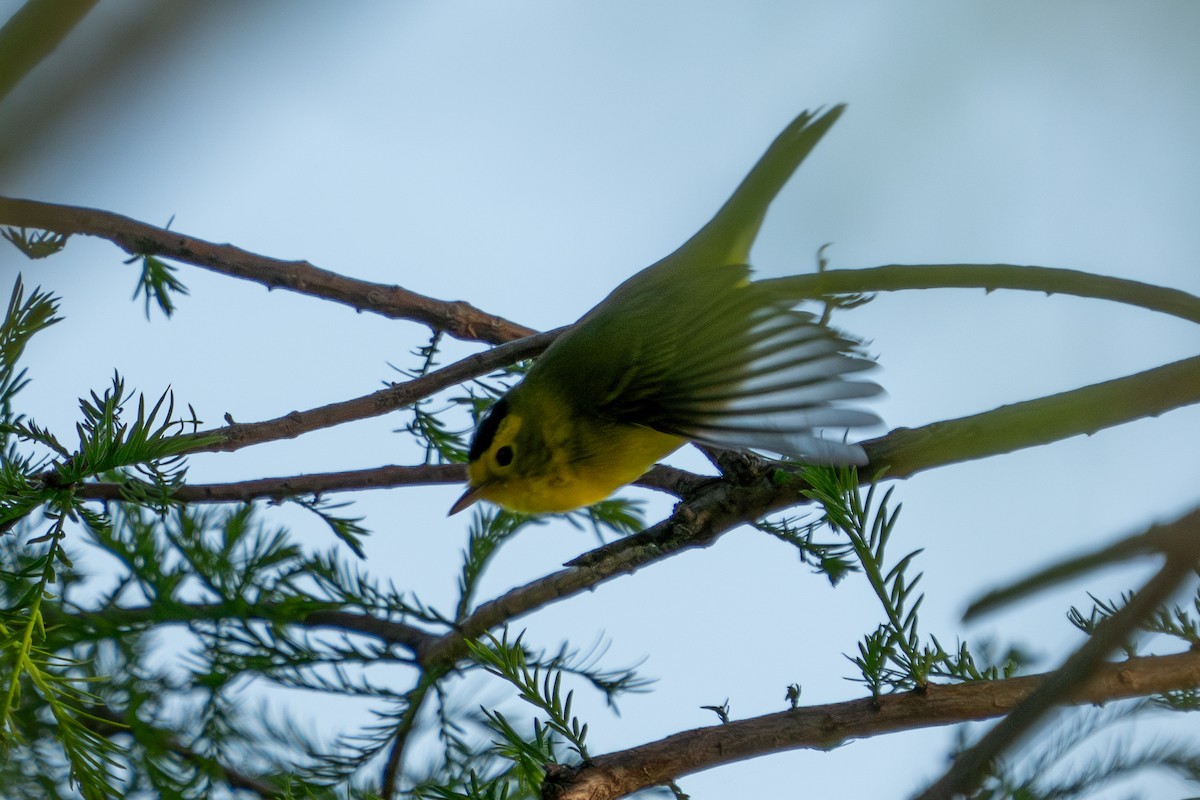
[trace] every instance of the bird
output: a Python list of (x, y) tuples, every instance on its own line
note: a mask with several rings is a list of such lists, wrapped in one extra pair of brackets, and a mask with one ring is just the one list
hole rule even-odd
[(794, 277), (750, 281), (749, 252), (772, 200), (846, 108), (843, 104), (800, 114), (778, 136), (713, 218), (673, 253), (628, 278), (552, 343), (518, 382), (492, 405), (477, 425), (467, 453), (468, 486), (449, 511), (454, 515), (481, 499), (522, 514), (566, 512), (598, 502), (645, 473), (655, 463), (690, 441), (718, 448), (761, 451), (822, 465), (863, 465), (868, 460), (860, 444), (821, 437), (816, 429), (845, 430), (879, 423), (875, 413), (843, 403), (881, 393), (878, 383), (846, 377), (876, 366), (861, 353), (861, 344), (796, 306), (805, 298)]

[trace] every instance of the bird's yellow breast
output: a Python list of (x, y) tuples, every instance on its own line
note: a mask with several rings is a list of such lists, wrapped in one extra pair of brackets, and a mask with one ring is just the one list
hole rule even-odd
[(472, 482), (483, 484), (480, 497), (510, 509), (526, 513), (563, 512), (598, 502), (642, 475), (656, 462), (684, 444), (687, 440), (642, 426), (605, 421), (579, 412), (557, 399), (538, 392), (536, 402), (522, 404), (512, 412), (513, 443), (517, 449), (518, 469), (505, 476), (486, 476), (477, 472), (487, 467), (471, 464)]

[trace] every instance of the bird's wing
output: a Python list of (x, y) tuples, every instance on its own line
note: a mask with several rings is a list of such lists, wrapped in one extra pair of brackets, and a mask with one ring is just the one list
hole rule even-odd
[(876, 384), (845, 380), (844, 375), (866, 368), (870, 362), (852, 355), (853, 344), (792, 307), (795, 303), (749, 280), (748, 255), (768, 207), (790, 176), (845, 109), (841, 104), (824, 113), (802, 113), (776, 139), (712, 220), (674, 253), (628, 279), (586, 315), (543, 355), (537, 371), (560, 383), (561, 393), (577, 404), (580, 411), (721, 446), (756, 448), (835, 463), (863, 461), (862, 449), (816, 438), (813, 428), (842, 428), (876, 423), (874, 415), (835, 405), (842, 400), (878, 393)]
[(866, 463), (860, 447), (819, 437), (818, 429), (838, 431), (880, 422), (873, 413), (845, 406), (843, 402), (875, 395), (882, 390), (873, 382), (848, 379), (875, 364), (857, 353), (857, 345), (803, 312), (794, 310), (756, 285), (739, 287), (722, 301), (691, 309), (694, 313), (674, 328), (675, 334), (648, 342), (608, 394), (596, 397), (596, 413), (720, 447), (758, 449), (824, 463)]

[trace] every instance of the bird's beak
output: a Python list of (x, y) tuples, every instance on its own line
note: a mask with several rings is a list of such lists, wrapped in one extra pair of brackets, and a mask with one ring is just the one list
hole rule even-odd
[(452, 516), (462, 511), (481, 499), (481, 492), (486, 487), (486, 483), (475, 486), (469, 486), (465, 492), (457, 499), (448, 512), (448, 516)]

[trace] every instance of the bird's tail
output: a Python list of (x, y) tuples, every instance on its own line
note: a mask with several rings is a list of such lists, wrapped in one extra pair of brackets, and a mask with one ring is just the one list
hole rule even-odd
[(770, 204), (803, 161), (845, 110), (845, 104), (839, 104), (826, 111), (804, 112), (794, 119), (774, 141), (714, 217), (679, 249), (679, 253), (696, 251), (727, 264), (748, 264), (749, 251), (757, 235)]

